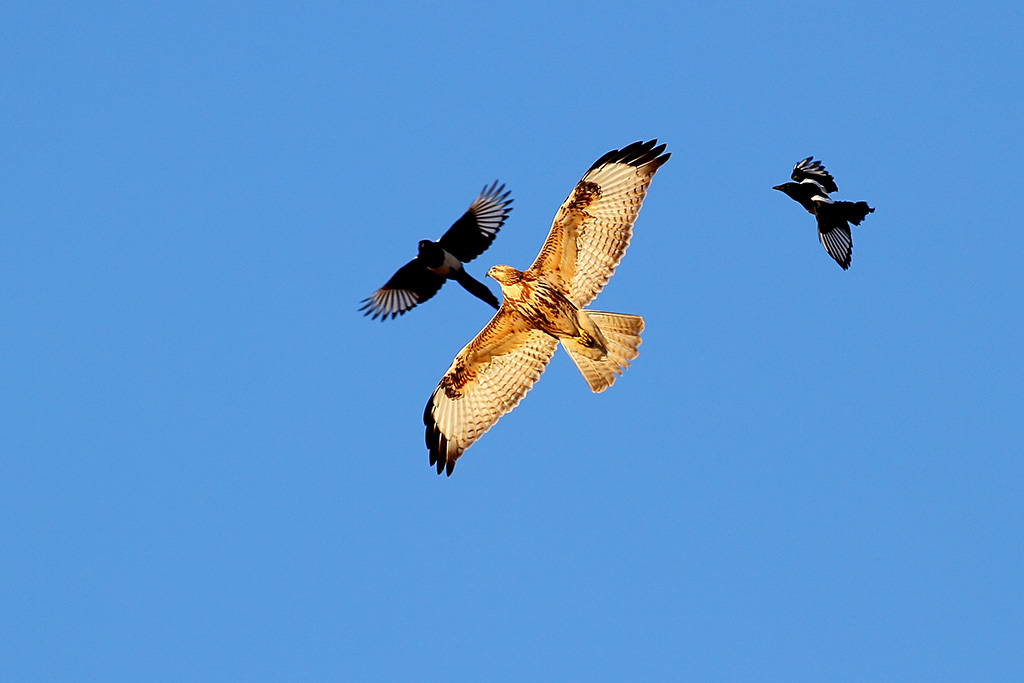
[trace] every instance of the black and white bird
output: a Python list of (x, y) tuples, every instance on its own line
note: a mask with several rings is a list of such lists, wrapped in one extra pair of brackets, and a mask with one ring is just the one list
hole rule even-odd
[(379, 316), (383, 320), (400, 315), (434, 296), (446, 280), (453, 279), (469, 292), (495, 308), (499, 308), (499, 302), (490, 289), (467, 273), (462, 265), (477, 257), (490, 246), (511, 210), (509, 194), (496, 180), (491, 187), (485, 187), (463, 215), (436, 241), (420, 240), (417, 256), (398, 270), (383, 286), (362, 302), (361, 311), (375, 319)]
[(852, 255), (852, 238), (849, 224), (858, 225), (874, 210), (865, 202), (834, 201), (828, 193), (838, 191), (835, 181), (820, 162), (809, 157), (794, 165), (791, 177), (793, 181), (771, 188), (781, 191), (800, 204), (810, 213), (816, 216), (819, 240), (827, 252), (844, 270), (849, 268)]

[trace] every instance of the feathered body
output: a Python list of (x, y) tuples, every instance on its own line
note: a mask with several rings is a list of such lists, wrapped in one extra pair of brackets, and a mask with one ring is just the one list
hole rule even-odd
[(509, 192), (495, 182), (490, 188), (485, 187), (467, 210), (437, 241), (423, 240), (419, 242), (417, 256), (398, 270), (383, 286), (362, 302), (365, 315), (386, 320), (403, 314), (434, 296), (446, 280), (454, 280), (470, 293), (497, 309), (500, 303), (490, 290), (466, 271), (464, 265), (478, 256), (490, 246), (511, 210)]
[(799, 203), (803, 208), (816, 217), (819, 240), (829, 255), (845, 270), (849, 268), (852, 258), (852, 237), (849, 224), (859, 225), (873, 209), (864, 201), (853, 202), (833, 200), (828, 193), (839, 191), (834, 179), (820, 162), (809, 157), (795, 164), (791, 177), (794, 182), (787, 182), (772, 188), (780, 191)]
[(654, 140), (614, 150), (597, 160), (559, 209), (541, 251), (531, 267), (524, 272), (506, 265), (493, 266), (487, 273), (501, 285), (503, 300), (500, 309), (484, 329), (459, 352), (425, 406), (426, 441), (432, 466), (450, 475), (457, 458), (504, 414), (513, 409), (533, 385), (561, 342), (594, 393), (608, 388), (636, 356), (644, 324), (641, 316), (584, 310), (607, 282), (629, 245), (633, 225), (653, 175), (669, 156)]

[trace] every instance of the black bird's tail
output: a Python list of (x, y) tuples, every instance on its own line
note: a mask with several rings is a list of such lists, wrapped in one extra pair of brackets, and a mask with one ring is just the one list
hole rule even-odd
[(500, 303), (487, 286), (477, 280), (467, 273), (462, 267), (451, 272), (450, 277), (458, 282), (462, 287), (475, 296), (489, 304), (496, 309), (500, 308)]
[(868, 213), (874, 212), (874, 208), (869, 207), (865, 201), (853, 202), (840, 201), (834, 203), (841, 207), (841, 216), (854, 225), (859, 225), (866, 217)]

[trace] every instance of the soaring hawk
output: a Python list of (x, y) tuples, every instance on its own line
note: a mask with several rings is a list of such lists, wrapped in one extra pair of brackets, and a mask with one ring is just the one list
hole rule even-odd
[(500, 284), (503, 296), (501, 308), (479, 334), (460, 351), (427, 402), (424, 414), (425, 436), (431, 465), (450, 476), (458, 457), (505, 414), (513, 409), (536, 382), (561, 342), (594, 393), (607, 389), (637, 355), (644, 323), (640, 316), (584, 310), (609, 280), (629, 244), (634, 223), (654, 173), (670, 156), (655, 139), (608, 152), (593, 164), (558, 210), (544, 245), (531, 267), (523, 272), (506, 265), (496, 265), (486, 273)]
[(795, 164), (791, 177), (793, 181), (771, 188), (781, 191), (799, 203), (810, 213), (816, 216), (819, 240), (829, 255), (845, 270), (849, 268), (852, 256), (852, 239), (849, 223), (858, 226), (868, 213), (875, 211), (865, 202), (836, 201), (830, 198), (828, 193), (838, 191), (836, 183), (820, 162), (809, 157)]
[(448, 279), (454, 279), (469, 292), (497, 309), (500, 303), (488, 288), (465, 271), (463, 264), (477, 257), (490, 246), (511, 209), (507, 191), (496, 182), (489, 188), (485, 187), (464, 214), (437, 241), (421, 240), (418, 246), (418, 255), (396, 272), (383, 286), (362, 302), (365, 314), (383, 320), (402, 314), (433, 296)]

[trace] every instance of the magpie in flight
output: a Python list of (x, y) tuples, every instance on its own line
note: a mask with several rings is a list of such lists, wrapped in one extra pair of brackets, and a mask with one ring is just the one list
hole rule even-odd
[(489, 189), (486, 185), (464, 214), (437, 241), (421, 240), (418, 247), (418, 255), (396, 272), (383, 286), (362, 302), (361, 311), (375, 319), (380, 316), (382, 321), (400, 315), (432, 297), (448, 279), (453, 279), (469, 292), (498, 310), (499, 302), (489, 288), (465, 272), (463, 264), (477, 257), (491, 245), (511, 209), (512, 199), (508, 198), (509, 193), (496, 180)]
[(835, 181), (820, 162), (809, 157), (794, 165), (791, 177), (793, 181), (771, 188), (781, 191), (800, 204), (810, 213), (816, 216), (819, 240), (829, 255), (845, 270), (849, 268), (852, 255), (852, 239), (849, 224), (858, 225), (874, 210), (865, 202), (836, 201), (830, 198), (828, 193), (838, 191)]

